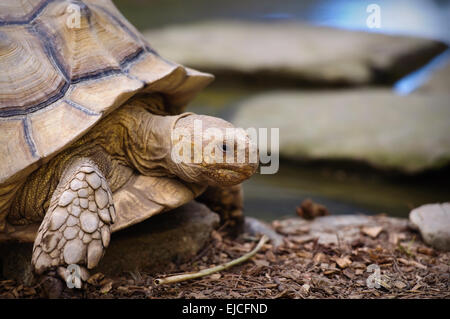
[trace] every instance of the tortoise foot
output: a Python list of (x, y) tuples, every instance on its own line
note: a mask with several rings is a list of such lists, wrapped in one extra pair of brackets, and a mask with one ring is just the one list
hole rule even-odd
[(39, 276), (39, 283), (42, 290), (42, 295), (44, 298), (55, 299), (65, 299), (82, 298), (83, 294), (83, 290), (74, 288), (69, 288), (65, 280), (60, 277), (55, 271), (50, 271), (50, 272), (43, 274)]
[(83, 158), (68, 168), (51, 200), (50, 206), (39, 229), (33, 248), (32, 263), (35, 273), (42, 274), (54, 269), (56, 274), (65, 280), (70, 288), (81, 288), (81, 283), (90, 277), (86, 268), (92, 269), (98, 264), (109, 244), (110, 238), (110, 228), (115, 219), (115, 213), (110, 190), (103, 175), (95, 164)]

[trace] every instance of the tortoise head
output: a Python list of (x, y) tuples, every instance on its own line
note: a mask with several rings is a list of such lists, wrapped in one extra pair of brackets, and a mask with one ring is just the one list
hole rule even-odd
[(229, 122), (215, 117), (185, 113), (176, 122), (172, 130), (172, 136), (171, 159), (176, 175), (189, 182), (202, 183), (212, 186), (229, 186), (239, 184), (254, 174), (258, 166), (258, 153), (256, 144), (250, 138), (246, 131), (236, 128)]

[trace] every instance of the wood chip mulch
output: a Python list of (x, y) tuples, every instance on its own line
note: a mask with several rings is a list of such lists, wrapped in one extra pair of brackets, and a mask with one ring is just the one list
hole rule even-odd
[[(86, 289), (80, 294), (74, 294), (74, 297), (91, 298), (335, 298), (450, 298), (450, 253), (439, 252), (425, 245), (420, 239), (419, 235), (406, 229), (400, 232), (387, 229), (363, 229), (358, 239), (350, 243), (337, 245), (321, 245), (315, 240), (300, 242), (295, 241), (295, 237), (286, 236), (283, 245), (275, 249), (268, 243), (251, 260), (227, 270), (203, 278), (175, 284), (158, 286), (153, 283), (156, 278), (178, 273), (196, 271), (224, 263), (239, 257), (248, 252), (255, 246), (258, 238), (244, 235), (237, 239), (232, 239), (219, 232), (213, 232), (209, 244), (192, 260), (183, 264), (169, 264), (165, 273), (151, 274), (137, 271), (123, 274), (119, 277), (109, 278), (99, 273), (93, 274)], [(37, 298), (44, 297), (40, 286), (19, 284), (11, 280), (2, 280), (0, 284), (0, 298)], [(379, 277), (373, 268), (379, 266)]]

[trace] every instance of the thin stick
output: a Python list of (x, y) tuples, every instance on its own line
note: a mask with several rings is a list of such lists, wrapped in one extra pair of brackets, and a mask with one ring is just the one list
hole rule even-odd
[(250, 252), (242, 256), (227, 263), (210, 268), (202, 270), (198, 272), (194, 273), (189, 273), (171, 276), (164, 278), (159, 278), (155, 280), (155, 284), (158, 285), (173, 283), (184, 281), (201, 277), (210, 275), (217, 272), (227, 269), (245, 261), (249, 259), (255, 255), (268, 240), (268, 237), (265, 235), (263, 235), (255, 248)]

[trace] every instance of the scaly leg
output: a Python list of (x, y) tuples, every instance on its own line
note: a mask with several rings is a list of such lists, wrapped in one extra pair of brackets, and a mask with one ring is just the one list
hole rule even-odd
[[(111, 191), (103, 174), (95, 164), (88, 159), (81, 159), (72, 164), (65, 171), (51, 199), (49, 208), (41, 224), (33, 246), (32, 263), (34, 270), (38, 275), (47, 274), (58, 275), (65, 280), (70, 288), (81, 288), (81, 282), (87, 280), (89, 276), (87, 269), (92, 269), (98, 264), (110, 242), (111, 225), (115, 220), (115, 211)], [(78, 276), (71, 276), (73, 270), (78, 270)]]

